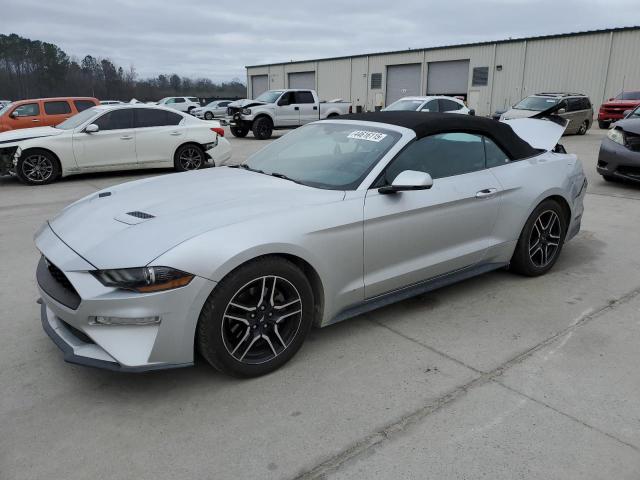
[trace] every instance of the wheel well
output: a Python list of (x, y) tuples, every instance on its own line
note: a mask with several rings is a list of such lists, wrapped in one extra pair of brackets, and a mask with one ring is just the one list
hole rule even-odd
[(563, 211), (564, 217), (567, 223), (567, 229), (571, 220), (571, 209), (566, 199), (559, 195), (554, 195), (549, 197), (544, 200), (548, 200), (548, 199), (556, 201), (561, 207)]
[(26, 153), (36, 151), (42, 151), (46, 152), (51, 155), (58, 165), (60, 173), (61, 176), (62, 174), (62, 167), (61, 162), (57, 154), (50, 150), (45, 148), (37, 147), (32, 147), (30, 148), (25, 149), (27, 150), (22, 151), (20, 157), (23, 158)]
[(274, 124), (273, 120), (269, 115), (265, 114), (261, 114), (257, 116), (256, 116), (253, 121), (252, 123), (254, 123), (258, 120), (262, 118), (266, 118), (272, 125)]
[(176, 156), (179, 150), (183, 147), (188, 145), (192, 145), (197, 147), (203, 151), (204, 154), (204, 150), (201, 144), (200, 144), (196, 142), (190, 141), (179, 145), (176, 149), (174, 153), (174, 160), (176, 160)]
[(339, 116), (339, 114), (334, 112), (330, 114), (325, 118), (333, 118)]

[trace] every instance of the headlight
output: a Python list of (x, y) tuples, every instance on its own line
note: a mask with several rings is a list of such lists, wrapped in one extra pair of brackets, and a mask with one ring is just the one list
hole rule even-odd
[(245, 108), (246, 109), (242, 109), (242, 114), (246, 115), (250, 115), (251, 113), (251, 109)]
[(188, 285), (193, 278), (194, 275), (172, 268), (159, 266), (161, 267), (146, 267), (134, 268), (91, 271), (95, 278), (99, 280), (105, 286), (131, 290), (143, 293), (155, 292), (173, 289)]
[(609, 139), (616, 143), (623, 145), (625, 144), (625, 137), (623, 131), (619, 129), (615, 128), (608, 131), (607, 136)]

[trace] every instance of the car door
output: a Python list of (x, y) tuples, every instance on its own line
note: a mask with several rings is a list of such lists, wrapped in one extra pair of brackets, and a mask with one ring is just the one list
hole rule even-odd
[(54, 126), (64, 121), (72, 115), (72, 110), (68, 101), (64, 100), (46, 100), (43, 102), (44, 106), (44, 115), (42, 125)]
[(482, 136), (464, 133), (446, 133), (418, 139), (406, 148), (392, 161), (374, 187), (391, 183), (397, 175), (406, 170), (415, 170), (429, 173), (435, 181), (429, 190), (406, 191), (394, 194), (381, 194), (375, 187), (367, 192), (364, 210), (364, 272), (365, 296), (369, 298), (476, 264), (482, 260), (487, 250), (494, 242), (492, 235), (498, 212), (498, 195), (501, 188), (495, 176), (485, 168), (485, 156)]
[(98, 126), (99, 130), (93, 133), (87, 133), (84, 128), (73, 134), (73, 149), (79, 169), (90, 169), (114, 166), (127, 167), (132, 167), (136, 165), (136, 135), (133, 126), (133, 108), (119, 108), (108, 112), (92, 122)]
[(420, 111), (425, 112), (439, 112), (438, 99), (434, 99), (427, 102), (421, 107)]
[(19, 129), (43, 126), (40, 104), (37, 101), (32, 103), (27, 103), (19, 105), (12, 110), (6, 118), (6, 125), (11, 129)]
[(295, 98), (293, 90), (288, 92), (284, 92), (277, 103), (276, 116), (276, 122), (277, 126), (299, 126), (300, 114), (299, 106), (295, 104)]
[(158, 108), (134, 108), (134, 119), (136, 130), (136, 141), (137, 159), (139, 166), (143, 167), (148, 164), (160, 162), (167, 165), (173, 165), (173, 157), (179, 145), (185, 142), (187, 129), (179, 125), (185, 120), (181, 114)]
[(216, 116), (225, 116), (226, 114), (228, 105), (232, 102), (229, 101), (221, 101), (217, 103), (217, 105), (213, 111), (215, 117)]
[(295, 100), (295, 104), (299, 107), (299, 124), (302, 125), (312, 122), (319, 119), (318, 103), (317, 105), (311, 91), (296, 91), (294, 96)]

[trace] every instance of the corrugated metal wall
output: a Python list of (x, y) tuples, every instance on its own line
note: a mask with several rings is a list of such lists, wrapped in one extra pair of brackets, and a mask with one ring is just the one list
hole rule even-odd
[[(469, 60), (468, 94), (478, 115), (486, 115), (497, 109), (509, 107), (525, 96), (542, 91), (567, 91), (588, 94), (597, 110), (602, 101), (619, 93), (623, 89), (640, 89), (640, 63), (637, 58), (640, 41), (640, 29), (525, 40), (500, 43), (413, 51), (257, 67), (247, 68), (247, 84), (252, 75), (269, 74), (270, 88), (284, 88), (288, 72), (316, 71), (316, 88), (321, 99), (343, 98), (366, 110), (374, 110), (376, 106), (385, 104), (387, 66), (418, 63), (422, 64), (421, 81), (421, 94), (427, 93), (428, 62), (455, 60)], [(471, 73), (475, 67), (489, 67), (489, 81), (487, 86), (472, 86)], [(371, 89), (371, 74), (382, 74), (382, 88)]]

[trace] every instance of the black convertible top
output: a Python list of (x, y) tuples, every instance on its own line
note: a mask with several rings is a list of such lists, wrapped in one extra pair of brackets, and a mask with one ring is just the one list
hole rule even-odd
[(539, 154), (540, 152), (518, 136), (509, 125), (498, 121), (486, 118), (460, 114), (423, 112), (413, 111), (381, 111), (338, 116), (331, 120), (353, 120), (384, 123), (407, 128), (415, 131), (417, 139), (434, 134), (452, 132), (460, 132), (481, 134), (491, 138), (513, 159), (527, 158)]

